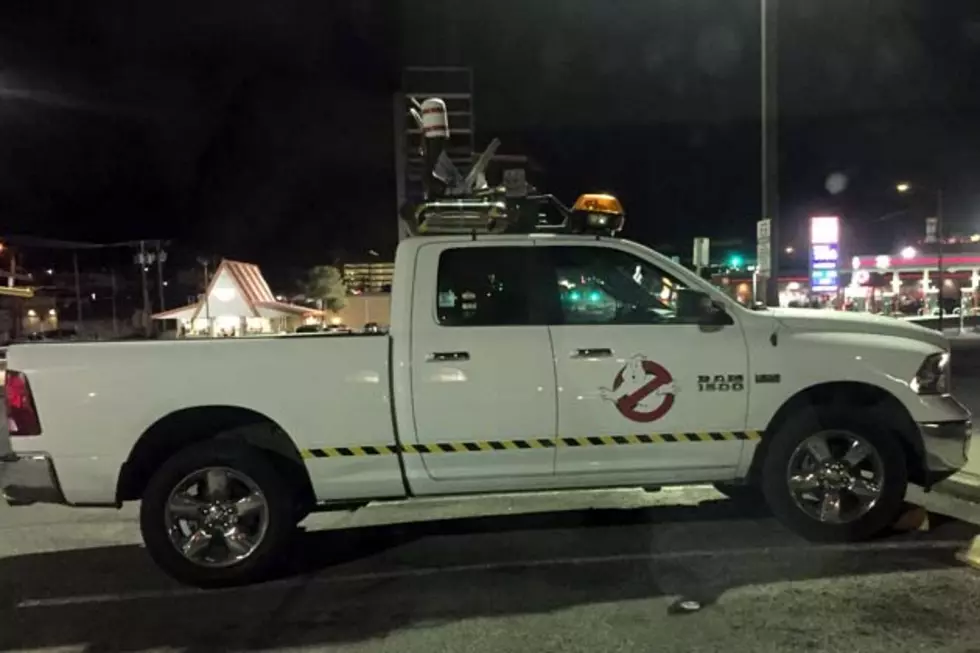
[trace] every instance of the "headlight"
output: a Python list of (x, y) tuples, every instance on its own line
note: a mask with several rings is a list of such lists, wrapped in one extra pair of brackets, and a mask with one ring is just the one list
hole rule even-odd
[(949, 351), (928, 356), (924, 361), (910, 385), (913, 391), (919, 394), (946, 394), (950, 392), (951, 379), (950, 356)]

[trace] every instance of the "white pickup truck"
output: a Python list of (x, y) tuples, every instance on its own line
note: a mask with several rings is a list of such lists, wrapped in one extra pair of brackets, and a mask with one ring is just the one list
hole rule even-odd
[(971, 414), (951, 396), (949, 342), (934, 332), (891, 318), (801, 309), (750, 310), (669, 259), (641, 245), (617, 238), (540, 234), (430, 237), (407, 238), (397, 252), (390, 333), (111, 343), (36, 344), (10, 347), (5, 391), (9, 433), (0, 436), (0, 487), (9, 503), (115, 507), (141, 499), (141, 527), (148, 551), (162, 569), (183, 582), (205, 586), (248, 582), (269, 574), (299, 522), (313, 509), (349, 509), (376, 500), (502, 492), (715, 483), (728, 492), (760, 490), (774, 513), (792, 529), (813, 540), (854, 540), (873, 536), (889, 526), (899, 512), (908, 482), (928, 486), (964, 465), (971, 432)]

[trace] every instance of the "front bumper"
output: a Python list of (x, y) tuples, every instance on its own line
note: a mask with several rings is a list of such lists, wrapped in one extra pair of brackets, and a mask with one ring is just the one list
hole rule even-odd
[(972, 434), (972, 424), (970, 420), (959, 420), (955, 421), (927, 422), (917, 424), (922, 439), (925, 461), (926, 487), (949, 477), (966, 465)]
[(51, 457), (44, 453), (29, 453), (7, 454), (0, 457), (0, 495), (10, 506), (28, 505), (36, 503), (47, 503), (64, 504), (65, 500), (59, 484)]

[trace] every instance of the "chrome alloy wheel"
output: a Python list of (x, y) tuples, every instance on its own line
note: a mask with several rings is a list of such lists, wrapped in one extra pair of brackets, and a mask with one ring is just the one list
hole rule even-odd
[(170, 494), (164, 509), (165, 524), (170, 540), (179, 553), (196, 565), (214, 568), (228, 567), (243, 561), (254, 553), (262, 543), (269, 526), (269, 507), (267, 499), (256, 483), (242, 472), (224, 467), (208, 467), (194, 471), (178, 483)]
[(866, 439), (852, 432), (840, 430), (828, 430), (810, 436), (798, 445), (790, 458), (786, 478), (791, 495), (797, 506), (813, 519), (828, 524), (846, 524), (859, 519), (872, 510), (881, 497), (885, 478), (884, 463), (879, 453)]

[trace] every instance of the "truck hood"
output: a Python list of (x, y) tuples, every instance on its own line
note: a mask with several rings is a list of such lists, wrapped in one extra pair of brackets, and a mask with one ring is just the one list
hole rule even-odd
[(941, 334), (931, 329), (893, 317), (862, 313), (800, 308), (773, 308), (767, 310), (780, 324), (794, 331), (829, 331), (851, 333), (864, 333), (884, 335), (910, 339), (930, 344), (945, 350), (949, 350), (949, 341)]

